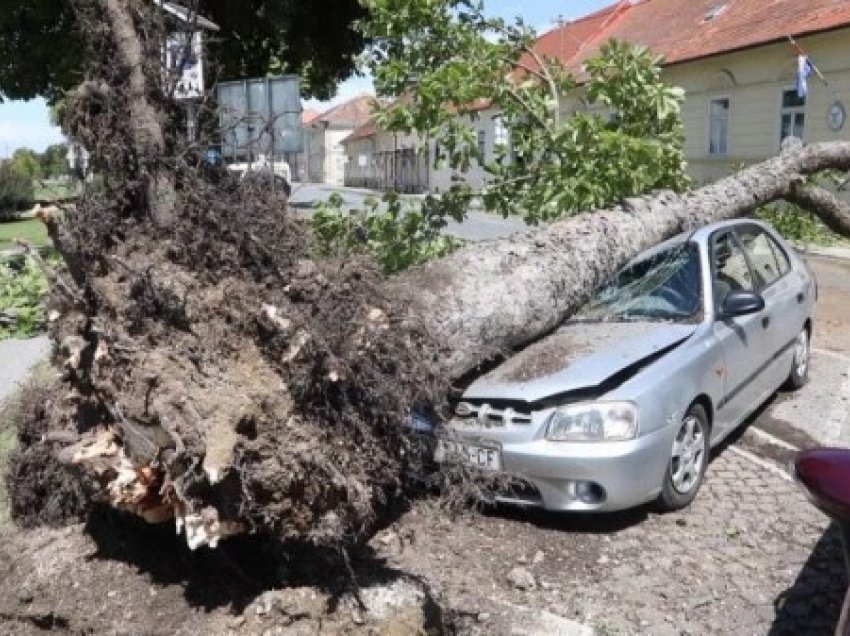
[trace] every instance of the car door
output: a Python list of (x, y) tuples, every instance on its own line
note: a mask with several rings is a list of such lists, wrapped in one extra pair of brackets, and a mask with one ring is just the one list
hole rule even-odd
[(766, 396), (767, 384), (761, 372), (772, 354), (772, 346), (770, 342), (770, 319), (766, 311), (735, 317), (723, 317), (721, 311), (726, 295), (735, 290), (755, 291), (754, 277), (748, 259), (733, 230), (727, 229), (719, 232), (712, 237), (710, 254), (711, 260), (713, 296), (715, 321), (713, 327), (715, 336), (723, 351), (723, 368), (719, 370), (723, 375), (724, 394), (717, 406), (716, 435), (723, 435), (756, 408)]
[(756, 291), (761, 294), (765, 302), (765, 315), (768, 321), (767, 331), (768, 341), (772, 354), (763, 373), (769, 388), (774, 389), (786, 379), (791, 365), (793, 344), (804, 322), (801, 312), (801, 305), (806, 296), (800, 297), (802, 290), (798, 277), (790, 276), (790, 262), (782, 249), (763, 228), (753, 224), (737, 228), (736, 233), (750, 262)]

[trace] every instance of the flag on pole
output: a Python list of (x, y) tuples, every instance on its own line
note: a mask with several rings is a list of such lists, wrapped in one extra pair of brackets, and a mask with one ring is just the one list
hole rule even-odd
[(812, 61), (805, 50), (795, 40), (792, 36), (788, 35), (787, 38), (791, 45), (794, 47), (798, 54), (797, 90), (799, 98), (806, 97), (808, 90), (807, 78), (813, 71), (827, 87), (830, 85), (823, 74)]
[(806, 98), (808, 91), (808, 78), (814, 70), (814, 68), (807, 56), (799, 53), (798, 58), (797, 85), (797, 94), (799, 98)]

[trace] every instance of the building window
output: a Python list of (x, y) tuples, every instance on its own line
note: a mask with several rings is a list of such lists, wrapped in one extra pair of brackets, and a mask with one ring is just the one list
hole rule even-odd
[(479, 130), (477, 134), (477, 142), (479, 161), (483, 164), (485, 160), (486, 152), (486, 130)]
[(494, 137), (494, 145), (508, 148), (509, 144), (509, 137), (508, 130), (503, 118), (500, 116), (493, 117)]
[(730, 102), (729, 98), (711, 99), (709, 111), (709, 155), (726, 155), (728, 152), (728, 138), (729, 122)]
[(796, 137), (802, 140), (803, 138), (805, 126), (805, 114), (806, 98), (799, 96), (796, 89), (789, 89), (782, 92), (782, 103), (780, 125), (780, 143), (786, 138), (790, 136)]

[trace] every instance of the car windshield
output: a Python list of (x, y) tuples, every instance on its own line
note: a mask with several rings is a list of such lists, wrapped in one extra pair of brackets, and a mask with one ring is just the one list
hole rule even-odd
[(590, 302), (576, 314), (575, 319), (587, 321), (659, 320), (681, 322), (691, 322), (699, 316), (702, 308), (702, 302), (699, 254), (697, 245), (689, 242), (664, 249), (632, 263), (618, 273), (610, 282), (597, 292)]

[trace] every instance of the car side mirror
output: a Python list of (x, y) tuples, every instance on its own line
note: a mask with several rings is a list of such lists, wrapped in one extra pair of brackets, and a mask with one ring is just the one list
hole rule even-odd
[(757, 313), (761, 311), (765, 308), (765, 302), (761, 295), (755, 292), (743, 290), (735, 290), (728, 293), (723, 303), (720, 317), (724, 319), (729, 318)]

